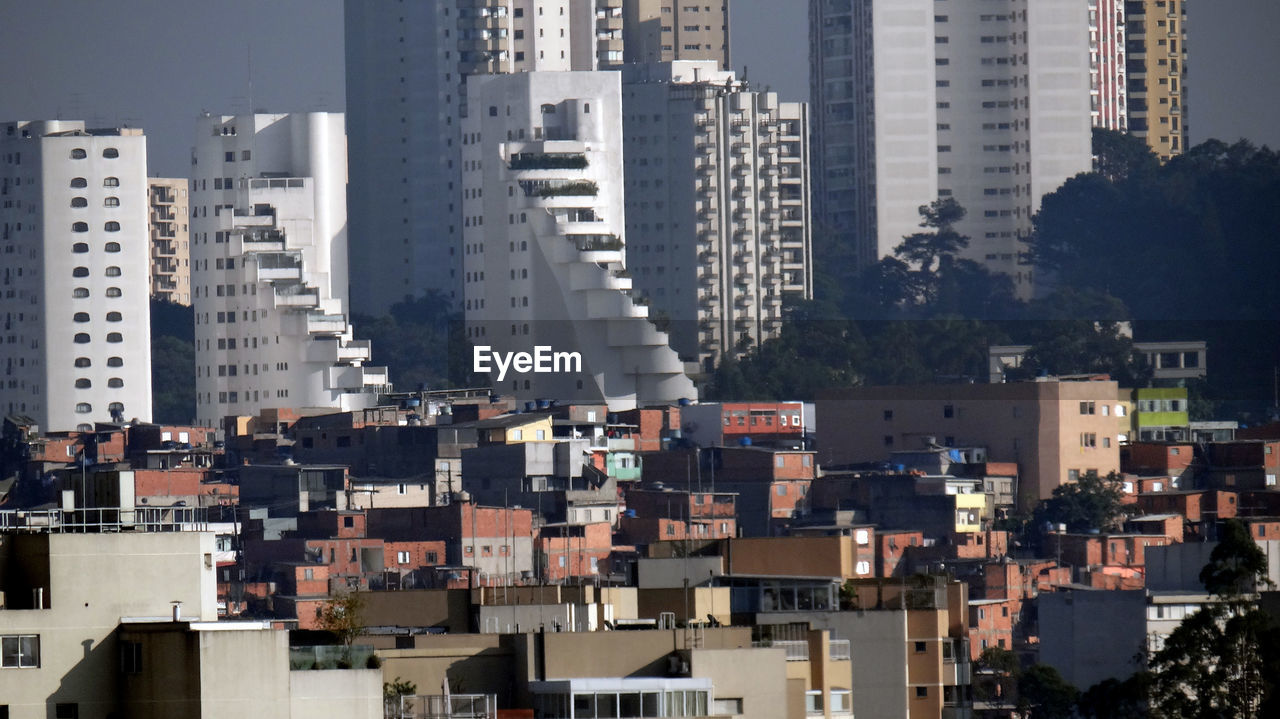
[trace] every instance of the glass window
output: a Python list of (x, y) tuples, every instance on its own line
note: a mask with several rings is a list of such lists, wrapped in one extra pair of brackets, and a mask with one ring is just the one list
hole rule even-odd
[(82, 148), (75, 148), (71, 150), (70, 155), (71, 159), (85, 159), (87, 156), (87, 152)]
[(107, 367), (119, 367), (123, 366), (122, 358), (118, 357), (109, 357), (107, 361)]
[(83, 197), (73, 197), (71, 200), (71, 208), (83, 208), (87, 207), (87, 199)]
[(75, 333), (73, 341), (78, 344), (86, 344), (90, 342), (90, 335), (86, 333)]
[(120, 157), (117, 148), (109, 148), (104, 148), (102, 155), (105, 158), (112, 159)]
[(120, 267), (116, 266), (108, 266), (105, 271), (105, 275), (109, 277), (116, 277), (121, 276), (121, 271)]
[(73, 268), (73, 277), (81, 278), (89, 276), (89, 272), (88, 267), (81, 266)]
[(87, 288), (73, 288), (73, 298), (85, 298), (89, 297), (89, 292)]
[(107, 313), (106, 318), (107, 322), (118, 322), (122, 321), (122, 314), (119, 312), (113, 311)]
[(88, 224), (84, 222), (75, 222), (72, 226), (72, 232), (78, 233), (87, 232), (88, 230)]
[(78, 368), (86, 368), (91, 366), (91, 360), (86, 357), (79, 357), (74, 360), (74, 366)]
[(123, 380), (120, 378), (109, 378), (108, 383), (108, 388), (122, 388), (124, 384)]
[(119, 207), (120, 203), (119, 198), (114, 196), (110, 196), (105, 198), (104, 199), (104, 207)]
[(76, 413), (87, 414), (92, 412), (92, 408), (91, 404), (87, 403), (78, 403), (76, 406)]
[(103, 187), (118, 187), (120, 184), (119, 179), (115, 177), (105, 177), (103, 183)]
[(79, 323), (84, 323), (90, 321), (90, 317), (89, 313), (85, 312), (76, 312), (73, 316), (73, 321)]
[(108, 232), (115, 232), (121, 229), (119, 222), (115, 221), (107, 221), (104, 226), (104, 230)]
[(70, 182), (70, 187), (75, 189), (86, 188), (87, 186), (87, 180), (82, 177), (75, 177)]
[(119, 343), (123, 342), (121, 333), (113, 332), (108, 334), (106, 340), (109, 343)]
[(122, 296), (122, 293), (120, 289), (116, 287), (109, 287), (106, 291), (106, 296), (110, 298), (117, 298)]
[(92, 384), (90, 380), (86, 378), (77, 378), (74, 383), (75, 389), (88, 389), (92, 387)]
[(117, 242), (107, 242), (104, 247), (104, 251), (110, 253), (117, 253), (121, 251), (121, 245)]
[(36, 668), (40, 666), (39, 635), (10, 635), (0, 637), (0, 666), (7, 668)]
[(72, 247), (72, 252), (77, 254), (86, 253), (90, 250), (87, 243), (84, 243), (74, 243)]

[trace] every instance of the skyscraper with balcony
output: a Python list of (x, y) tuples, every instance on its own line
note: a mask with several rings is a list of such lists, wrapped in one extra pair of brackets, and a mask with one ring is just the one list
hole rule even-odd
[(810, 5), (811, 99), (815, 106), (815, 201), (821, 223), (855, 251), (859, 264), (866, 265), (891, 254), (903, 237), (919, 230), (919, 207), (940, 198), (953, 197), (968, 213), (956, 229), (971, 238), (966, 256), (1013, 278), (1021, 295), (1030, 295), (1034, 279), (1024, 243), (1041, 198), (1070, 177), (1091, 167), (1088, 6), (1073, 0), (1018, 0), (1005, 4), (938, 2), (934, 0), (857, 0), (841, 3), (813, 0)]
[(1188, 144), (1186, 70), (1187, 53), (1186, 0), (1128, 0), (1123, 4), (1127, 18), (1127, 64), (1129, 129), (1135, 135), (1144, 139), (1161, 160), (1167, 160), (1185, 150)]
[(151, 420), (151, 378), (148, 255), (149, 239), (146, 138), (140, 129), (87, 129), (81, 121), (16, 122), (0, 124), (0, 228), (0, 316), (4, 329), (0, 343), (0, 411), (32, 417), (43, 431), (90, 430), (95, 422)]
[(607, 72), (534, 72), (476, 77), (469, 80), (468, 107), (461, 137), (464, 306), (467, 336), (473, 344), (495, 353), (532, 352), (541, 345), (551, 352), (578, 353), (579, 364), (549, 364), (550, 372), (522, 371), (520, 367), (490, 375), (496, 389), (526, 399), (558, 399), (605, 402), (615, 410), (697, 396), (680, 359), (668, 344), (668, 336), (648, 321), (649, 309), (632, 287), (626, 256), (620, 73)]
[(781, 326), (783, 297), (812, 298), (808, 120), (807, 104), (779, 102), (775, 93), (755, 92), (729, 72), (719, 71), (715, 61), (628, 65), (623, 74), (624, 143), (629, 267), (635, 287), (665, 321), (674, 346), (684, 358), (697, 359), (709, 371), (718, 360), (777, 335)]
[(627, 63), (647, 63), (712, 60), (716, 63), (717, 69), (726, 70), (730, 69), (729, 36), (729, 0), (717, 0), (714, 4), (682, 2), (678, 0), (623, 0), (623, 22), (624, 56)]
[(386, 368), (367, 366), (371, 349), (367, 341), (353, 341), (347, 314), (346, 144), (341, 113), (301, 113), (203, 117), (198, 120), (190, 198), (193, 301), (195, 316), (197, 416), (201, 425), (216, 426), (227, 415), (250, 415), (271, 407), (356, 409), (374, 404), (387, 383)]
[(1090, 68), (1091, 116), (1094, 127), (1121, 131), (1128, 129), (1127, 99), (1126, 16), (1123, 0), (1089, 0)]
[(187, 178), (149, 178), (150, 227), (151, 295), (155, 299), (188, 306), (191, 304), (189, 251), (188, 182)]
[(622, 62), (622, 0), (442, 0), (438, 2), (377, 3), (349, 0), (345, 5), (346, 87), (350, 144), (349, 217), (357, 251), (351, 257), (352, 301), (361, 313), (382, 314), (394, 303), (435, 290), (459, 307), (462, 299), (460, 130), (465, 112), (468, 78), (479, 75), (542, 71), (588, 71)]

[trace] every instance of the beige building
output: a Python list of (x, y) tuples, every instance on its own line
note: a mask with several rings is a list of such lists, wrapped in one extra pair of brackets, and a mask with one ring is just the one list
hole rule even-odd
[(729, 0), (717, 0), (714, 4), (681, 2), (677, 0), (622, 0), (624, 57), (626, 63), (649, 63), (682, 60), (714, 60), (722, 70), (729, 70)]
[[(130, 509), (0, 513), (0, 717), (19, 719), (201, 716), (206, 719), (250, 716), (275, 718), (381, 717), (382, 674), (372, 669), (293, 671), (287, 634), (261, 622), (217, 622), (215, 535), (205, 530), (195, 509)], [(76, 533), (62, 533), (61, 528), (71, 521), (81, 524)]]
[(1187, 57), (1186, 38), (1186, 0), (1138, 0), (1125, 3), (1126, 13), (1129, 130), (1135, 135), (1143, 138), (1162, 161), (1181, 153), (1187, 146), (1186, 100)]
[(186, 178), (148, 178), (148, 187), (150, 235), (150, 294), (152, 298), (186, 306), (191, 304), (190, 269), (189, 265), (188, 182)]
[(926, 446), (983, 447), (990, 461), (1018, 463), (1020, 482), (1016, 491), (1018, 504), (1024, 508), (1050, 496), (1054, 488), (1091, 470), (1103, 475), (1119, 471), (1119, 449), (1115, 413), (1119, 388), (1115, 381), (1069, 381), (1050, 379), (1041, 381), (998, 384), (972, 384), (853, 388), (829, 392), (817, 402), (818, 457), (823, 466), (886, 461), (891, 451), (918, 449)]
[[(853, 611), (783, 612), (756, 615), (759, 625), (777, 624), (776, 631), (804, 624), (835, 639), (823, 637), (829, 657), (849, 657), (845, 663), (833, 662), (824, 667), (825, 699), (843, 703), (838, 687), (850, 687), (849, 702), (840, 704), (859, 716), (911, 719), (971, 717), (969, 693), (971, 674), (969, 659), (967, 584), (928, 576), (907, 584), (900, 580), (854, 580)], [(815, 716), (823, 708), (810, 703), (808, 716)], [(829, 710), (825, 716), (842, 716)]]

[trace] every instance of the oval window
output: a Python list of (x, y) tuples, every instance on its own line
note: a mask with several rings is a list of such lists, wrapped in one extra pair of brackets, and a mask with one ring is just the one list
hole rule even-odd
[(87, 155), (86, 151), (82, 148), (75, 148), (71, 150), (70, 155), (71, 159), (85, 159)]
[(115, 148), (104, 148), (102, 155), (104, 158), (113, 159), (119, 157), (119, 151)]
[(92, 412), (92, 408), (91, 404), (87, 403), (78, 403), (76, 406), (76, 412), (82, 414), (87, 414)]
[(71, 208), (83, 208), (87, 207), (87, 199), (83, 197), (73, 197), (71, 201)]
[(70, 182), (70, 187), (79, 189), (80, 188), (87, 188), (87, 180), (82, 177), (75, 177)]

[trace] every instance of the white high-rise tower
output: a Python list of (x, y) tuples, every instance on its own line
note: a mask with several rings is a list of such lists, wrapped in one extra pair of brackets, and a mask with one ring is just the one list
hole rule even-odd
[(92, 429), (93, 422), (151, 420), (148, 182), (145, 136), (139, 129), (86, 130), (80, 121), (8, 122), (0, 126), (0, 199), (0, 317), (4, 330), (0, 346), (0, 410), (33, 418), (43, 430)]
[(342, 114), (330, 113), (205, 116), (198, 121), (191, 196), (192, 299), (195, 312), (197, 412), (200, 423), (213, 426), (225, 416), (253, 414), (270, 407), (351, 409), (371, 405), (387, 383), (385, 368), (365, 366), (371, 352), (368, 341), (353, 341), (347, 313), (346, 147)]
[(972, 239), (966, 256), (1013, 278), (1021, 295), (1030, 294), (1033, 278), (1025, 241), (1042, 197), (1076, 174), (1091, 169), (1090, 44), (1087, 4), (1079, 0), (1016, 0), (1001, 4), (923, 0), (854, 0), (842, 3), (810, 0), (811, 99), (815, 121), (815, 202), (821, 222), (852, 246), (864, 266), (890, 254), (906, 235), (919, 231), (919, 207), (941, 198), (954, 198), (968, 213), (956, 229)]
[(696, 397), (679, 356), (668, 345), (668, 336), (648, 321), (648, 308), (632, 290), (626, 260), (620, 74), (612, 72), (535, 72), (472, 78), (469, 82), (467, 118), (462, 132), (463, 262), (467, 332), (472, 343), (498, 353), (533, 352), (541, 345), (551, 352), (578, 353), (581, 359), (573, 371), (521, 372), (515, 366), (502, 378), (491, 372), (496, 389), (522, 397), (607, 402), (613, 410)]

